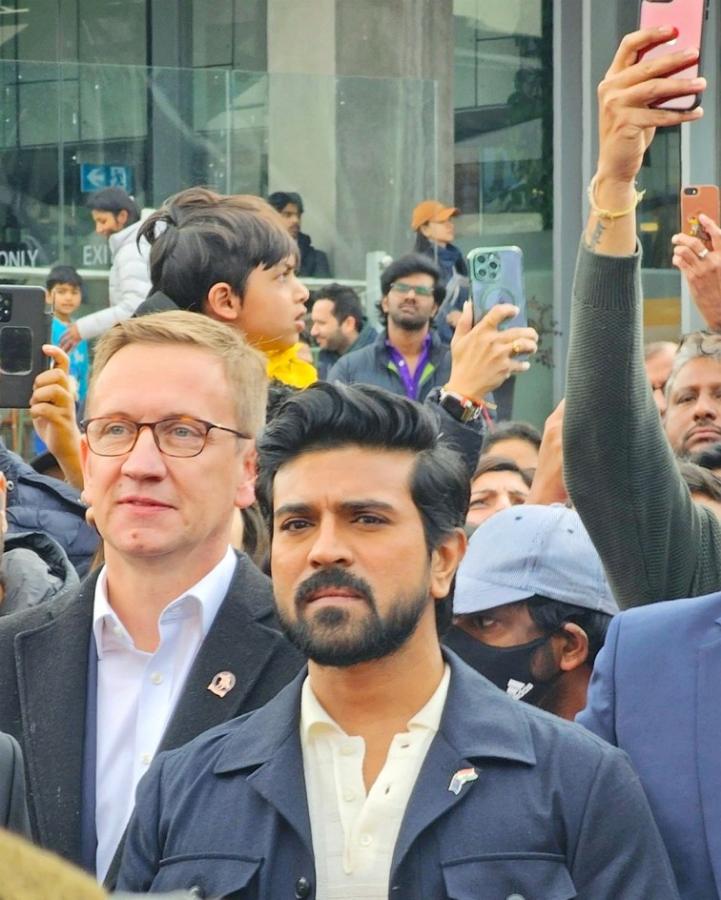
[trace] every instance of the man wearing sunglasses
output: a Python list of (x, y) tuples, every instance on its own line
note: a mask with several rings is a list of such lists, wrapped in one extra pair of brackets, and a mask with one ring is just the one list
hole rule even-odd
[(125, 321), (106, 333), (97, 344), (81, 447), (85, 498), (103, 540), (104, 565), (65, 598), (4, 619), (0, 627), (0, 728), (20, 740), (25, 754), (33, 836), (37, 842), (104, 878), (133, 808), (135, 787), (157, 751), (178, 747), (211, 726), (263, 705), (296, 674), (303, 659), (275, 629), (270, 583), (245, 556), (230, 549), (231, 522), (237, 509), (252, 503), (255, 472), (254, 436), (263, 425), (267, 382), (264, 358), (231, 329), (204, 316), (173, 311)]
[(438, 307), (437, 296), (439, 289), (441, 300), (445, 291), (439, 287), (440, 273), (434, 262), (424, 255), (412, 253), (393, 261), (381, 275), (381, 298), (378, 309), (386, 327), (372, 345), (345, 354), (330, 370), (327, 380), (349, 384), (360, 383), (375, 385), (411, 399), (423, 401), (434, 387), (443, 387), (449, 380), (451, 365), (450, 352), (430, 327)]

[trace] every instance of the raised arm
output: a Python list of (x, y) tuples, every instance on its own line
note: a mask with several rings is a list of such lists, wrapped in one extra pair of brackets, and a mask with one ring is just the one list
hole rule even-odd
[(639, 51), (672, 38), (674, 31), (653, 29), (625, 36), (599, 90), (599, 165), (590, 191), (592, 208), (580, 250), (574, 290), (564, 426), (565, 477), (568, 490), (604, 563), (618, 601), (623, 607), (713, 591), (721, 585), (717, 548), (721, 543), (720, 523), (694, 505), (679, 473), (645, 377), (642, 346), (642, 305), (636, 237), (636, 177), (656, 127), (675, 125), (701, 117), (701, 109), (683, 112), (650, 108), (658, 100), (704, 89), (705, 83), (670, 76), (690, 61), (687, 51), (638, 61)]

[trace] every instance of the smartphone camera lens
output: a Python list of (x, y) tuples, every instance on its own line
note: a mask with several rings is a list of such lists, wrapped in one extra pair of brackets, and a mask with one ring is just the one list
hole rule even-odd
[(685, 189), (684, 193), (687, 195), (692, 196), (696, 196), (698, 193), (698, 189), (694, 187), (690, 187)]
[(487, 274), (487, 272), (485, 268), (483, 269), (479, 269), (477, 270), (477, 274), (480, 279), (485, 279)]
[(12, 298), (10, 294), (0, 293), (0, 322), (9, 322), (12, 317)]

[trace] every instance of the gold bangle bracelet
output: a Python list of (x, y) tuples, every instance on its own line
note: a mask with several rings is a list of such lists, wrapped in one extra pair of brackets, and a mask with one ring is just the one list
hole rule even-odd
[(634, 188), (635, 195), (633, 204), (629, 207), (623, 210), (615, 211), (600, 208), (596, 203), (595, 197), (596, 175), (594, 175), (588, 187), (587, 194), (591, 211), (597, 218), (608, 220), (614, 220), (625, 217), (633, 212), (645, 195), (645, 190), (640, 191)]

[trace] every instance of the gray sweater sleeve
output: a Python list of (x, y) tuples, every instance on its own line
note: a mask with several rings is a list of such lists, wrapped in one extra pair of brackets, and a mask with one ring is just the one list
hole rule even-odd
[(577, 261), (568, 363), (564, 433), (565, 477), (569, 493), (601, 557), (620, 607), (625, 608), (662, 600), (706, 594), (721, 589), (721, 524), (711, 512), (693, 502), (678, 469), (645, 377), (642, 341), (642, 299), (640, 283), (640, 254), (615, 258), (592, 253), (582, 243)]

